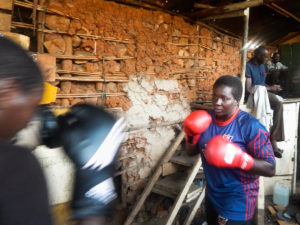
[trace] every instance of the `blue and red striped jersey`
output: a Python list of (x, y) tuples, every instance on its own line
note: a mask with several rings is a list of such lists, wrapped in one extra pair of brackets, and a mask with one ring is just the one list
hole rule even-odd
[[(238, 109), (237, 110), (234, 115), (228, 120), (224, 122), (217, 122), (214, 118), (211, 124), (201, 135), (198, 144), (198, 148), (202, 157), (203, 167), (207, 183), (207, 196), (213, 203), (216, 209), (221, 216), (232, 220), (244, 221), (252, 218), (254, 213), (256, 201), (258, 195), (259, 183), (259, 176), (251, 174), (240, 169), (224, 168), (219, 168), (208, 164), (204, 156), (203, 151), (211, 138), (217, 135), (224, 135), (231, 141), (238, 145), (241, 149), (249, 154), (254, 158), (261, 159), (273, 164), (275, 161), (273, 150), (270, 141), (269, 134), (263, 125), (255, 118), (251, 115)], [(214, 111), (208, 111), (212, 117), (215, 118)]]

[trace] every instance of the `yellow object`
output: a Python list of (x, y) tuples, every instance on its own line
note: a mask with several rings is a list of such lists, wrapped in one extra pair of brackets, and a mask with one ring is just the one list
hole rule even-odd
[(57, 89), (58, 88), (46, 82), (44, 82), (44, 90), (42, 100), (41, 99), (40, 105), (47, 104), (49, 104), (56, 101)]
[(30, 37), (20, 34), (16, 33), (1, 31), (0, 32), (0, 33), (4, 35), (4, 37), (6, 37), (10, 39), (21, 46), (22, 47), (24, 48), (22, 49), (29, 50), (30, 42)]
[(51, 111), (57, 116), (67, 113), (70, 109), (71, 108), (64, 108), (62, 109), (52, 109)]
[(69, 219), (72, 213), (71, 204), (70, 202), (66, 202), (61, 204), (55, 205), (52, 206), (52, 212), (54, 223), (56, 225), (71, 225), (72, 223), (73, 222)]

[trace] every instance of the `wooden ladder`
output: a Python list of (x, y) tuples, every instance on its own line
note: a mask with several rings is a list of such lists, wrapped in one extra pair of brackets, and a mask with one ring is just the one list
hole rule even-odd
[[(175, 199), (173, 206), (165, 224), (166, 225), (171, 225), (175, 219), (176, 215), (183, 204), (196, 200), (186, 219), (183, 225), (190, 225), (195, 215), (205, 196), (205, 188), (193, 184), (194, 179), (199, 172), (202, 165), (200, 154), (194, 157), (190, 157), (186, 155), (185, 151), (176, 151), (184, 137), (185, 134), (182, 130), (181, 132), (162, 158), (159, 164), (140, 197), (123, 225), (129, 225), (131, 224), (151, 192)], [(183, 168), (185, 172), (181, 172)]]

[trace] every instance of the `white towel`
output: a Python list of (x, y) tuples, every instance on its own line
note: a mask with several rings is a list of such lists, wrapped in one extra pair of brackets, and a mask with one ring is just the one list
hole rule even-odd
[(267, 90), (265, 86), (258, 85), (254, 85), (256, 86), (252, 87), (251, 92), (247, 101), (247, 108), (251, 109), (251, 114), (255, 117), (265, 126), (268, 131), (270, 131), (270, 128), (273, 124), (273, 110), (271, 109)]

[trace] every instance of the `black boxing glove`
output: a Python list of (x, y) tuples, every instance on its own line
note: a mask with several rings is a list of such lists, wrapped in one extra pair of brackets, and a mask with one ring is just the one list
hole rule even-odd
[(76, 168), (74, 190), (72, 204), (73, 212), (72, 219), (82, 219), (91, 216), (110, 216), (113, 208), (113, 203), (117, 196), (115, 190), (113, 181), (114, 169), (114, 160), (119, 147), (123, 139), (123, 132), (125, 125), (123, 118), (116, 121), (114, 117), (102, 109), (88, 104), (80, 104), (72, 107), (70, 111), (66, 114), (58, 117), (58, 121), (60, 138), (61, 143), (66, 153), (74, 163)]

